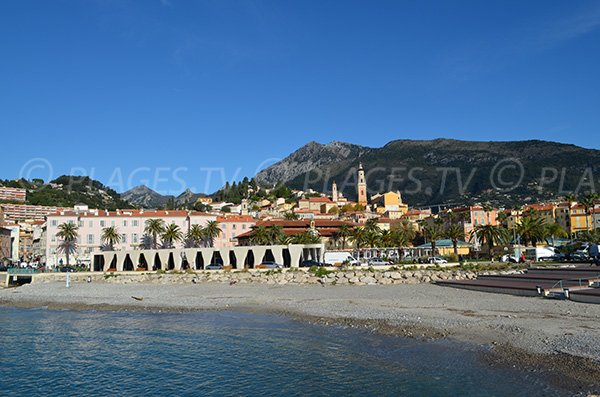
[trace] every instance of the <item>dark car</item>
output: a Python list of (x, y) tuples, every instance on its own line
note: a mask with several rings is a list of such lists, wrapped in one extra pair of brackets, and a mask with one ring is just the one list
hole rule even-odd
[(274, 262), (270, 261), (265, 261), (258, 265), (257, 268), (262, 269), (278, 269), (283, 267), (283, 266)]
[(205, 266), (205, 270), (221, 270), (223, 269), (223, 265), (218, 263), (212, 263)]
[(74, 272), (77, 270), (73, 267), (69, 266), (63, 266), (59, 268), (59, 272)]
[(326, 264), (312, 259), (308, 259), (310, 260), (303, 260), (300, 265), (300, 267), (309, 267), (318, 266), (316, 267), (326, 266)]

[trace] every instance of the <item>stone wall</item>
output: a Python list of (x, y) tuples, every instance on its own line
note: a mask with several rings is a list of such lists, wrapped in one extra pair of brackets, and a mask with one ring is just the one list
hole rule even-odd
[[(428, 283), (443, 280), (461, 280), (474, 279), (478, 276), (477, 272), (458, 270), (384, 270), (354, 269), (331, 271), (322, 271), (322, 274), (316, 274), (306, 269), (288, 269), (284, 270), (260, 271), (201, 271), (193, 273), (177, 272), (158, 273), (152, 272), (100, 273), (71, 273), (70, 278), (71, 283), (87, 282), (88, 276), (92, 282), (101, 282), (125, 284), (134, 283), (165, 284), (179, 284), (212, 282), (234, 284), (267, 284), (271, 285), (298, 284), (349, 285), (379, 285)], [(34, 283), (58, 281), (65, 282), (65, 273), (53, 273), (49, 274), (37, 275), (34, 279)], [(498, 274), (502, 272), (485, 271), (478, 274)]]

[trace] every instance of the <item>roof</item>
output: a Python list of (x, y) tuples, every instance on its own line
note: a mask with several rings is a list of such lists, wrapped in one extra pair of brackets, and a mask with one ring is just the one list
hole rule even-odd
[(98, 210), (76, 211), (72, 210), (60, 211), (60, 210), (50, 214), (47, 216), (82, 217), (86, 218), (93, 217), (141, 217), (145, 218), (176, 217), (199, 216), (206, 216), (213, 217), (215, 216), (207, 213), (183, 210), (147, 210), (127, 209), (125, 210), (110, 211), (102, 210)]
[(232, 215), (228, 216), (219, 216), (217, 217), (217, 221), (221, 223), (252, 223), (256, 222), (254, 218), (250, 216), (246, 215)]
[(317, 202), (330, 203), (334, 203), (327, 197), (311, 197), (307, 200), (309, 200), (309, 202)]

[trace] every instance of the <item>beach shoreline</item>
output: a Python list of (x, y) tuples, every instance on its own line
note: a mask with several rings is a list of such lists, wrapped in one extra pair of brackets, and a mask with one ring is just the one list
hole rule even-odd
[(554, 383), (564, 389), (578, 393), (598, 392), (600, 384), (600, 331), (595, 324), (600, 315), (600, 306), (583, 304), (567, 301), (555, 301), (455, 289), (429, 284), (376, 286), (267, 285), (263, 284), (231, 285), (223, 283), (201, 283), (193, 285), (123, 284), (101, 283), (76, 283), (67, 289), (63, 283), (44, 283), (0, 290), (0, 306), (25, 308), (46, 307), (50, 309), (179, 312), (211, 310), (226, 310), (274, 313), (317, 324), (367, 329), (372, 332), (421, 339), (437, 339), (444, 338), (479, 345), (487, 352), (482, 359), (491, 365), (514, 367), (527, 371), (543, 372)]

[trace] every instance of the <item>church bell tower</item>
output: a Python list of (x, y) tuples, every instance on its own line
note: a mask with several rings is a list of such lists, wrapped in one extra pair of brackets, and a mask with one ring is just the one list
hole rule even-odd
[(357, 188), (358, 204), (367, 205), (367, 187), (364, 169), (363, 168), (362, 163), (359, 163), (358, 173)]

